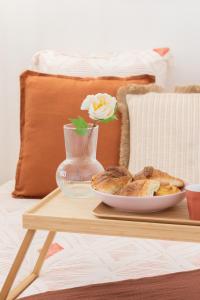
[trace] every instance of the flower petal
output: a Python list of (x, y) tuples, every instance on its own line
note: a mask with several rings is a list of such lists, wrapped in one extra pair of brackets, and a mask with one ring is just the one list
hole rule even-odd
[(116, 108), (117, 102), (116, 98), (106, 93), (99, 93), (95, 95), (88, 95), (83, 102), (81, 106), (81, 109), (84, 110), (88, 110), (89, 115), (91, 119), (98, 120), (104, 120), (109, 118), (113, 116), (115, 112)]
[(91, 104), (92, 98), (93, 100), (93, 95), (88, 95), (83, 101), (81, 105), (81, 110), (89, 110)]

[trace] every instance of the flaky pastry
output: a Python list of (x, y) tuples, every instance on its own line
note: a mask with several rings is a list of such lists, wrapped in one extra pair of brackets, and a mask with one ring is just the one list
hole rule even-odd
[(165, 172), (163, 172), (151, 166), (147, 166), (149, 167), (146, 167), (140, 172), (134, 176), (134, 180), (151, 179), (159, 181), (161, 185), (173, 185), (180, 188), (184, 186), (184, 181), (178, 178), (172, 176)]
[(156, 191), (155, 195), (158, 196), (168, 195), (171, 194), (175, 194), (181, 191), (178, 187), (171, 185), (163, 185), (157, 190), (159, 191)]
[(128, 184), (123, 188), (121, 190), (119, 193), (119, 195), (128, 196), (153, 196), (155, 192), (159, 189), (160, 185), (159, 181), (146, 179), (144, 180), (140, 180), (134, 181)]
[(97, 174), (92, 177), (92, 181), (91, 184), (94, 189), (97, 190), (111, 194), (115, 194), (116, 193), (124, 187), (125, 185), (133, 180), (133, 178), (130, 172), (124, 167), (120, 166), (121, 167), (112, 167), (106, 168), (106, 170)]

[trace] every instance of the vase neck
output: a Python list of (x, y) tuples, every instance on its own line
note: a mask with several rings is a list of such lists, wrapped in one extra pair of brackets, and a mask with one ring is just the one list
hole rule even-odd
[(64, 126), (64, 136), (65, 140), (66, 158), (69, 159), (83, 159), (87, 158), (96, 159), (97, 137), (98, 139), (98, 126), (93, 127), (89, 126), (87, 130), (87, 134), (83, 136), (80, 136), (76, 131), (72, 124), (69, 124)]

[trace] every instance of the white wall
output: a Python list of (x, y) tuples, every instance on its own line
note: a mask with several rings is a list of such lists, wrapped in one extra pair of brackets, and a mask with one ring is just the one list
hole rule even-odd
[(200, 82), (200, 41), (199, 37), (200, 27), (200, 2), (196, 0), (106, 0), (0, 0), (0, 142), (0, 183), (14, 176), (19, 147), (19, 89), (18, 78), (21, 71), (27, 68), (33, 53), (41, 49), (51, 48), (57, 50), (87, 52), (100, 52), (124, 50), (136, 48), (141, 49), (168, 46), (172, 49), (176, 64), (176, 69), (174, 83), (178, 84)]

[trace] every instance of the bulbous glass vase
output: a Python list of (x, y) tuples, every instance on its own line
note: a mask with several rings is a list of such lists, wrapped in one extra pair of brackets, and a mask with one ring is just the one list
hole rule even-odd
[(72, 124), (64, 125), (64, 134), (66, 154), (66, 158), (59, 166), (56, 173), (56, 178), (57, 184), (61, 190), (66, 196), (80, 198), (86, 198), (92, 195), (92, 190), (87, 186), (91, 181), (92, 176), (99, 172), (104, 170), (102, 165), (96, 158), (96, 153), (98, 134), (98, 130), (99, 126), (94, 126), (91, 124), (89, 124), (86, 135), (82, 136), (77, 133), (75, 128)]

